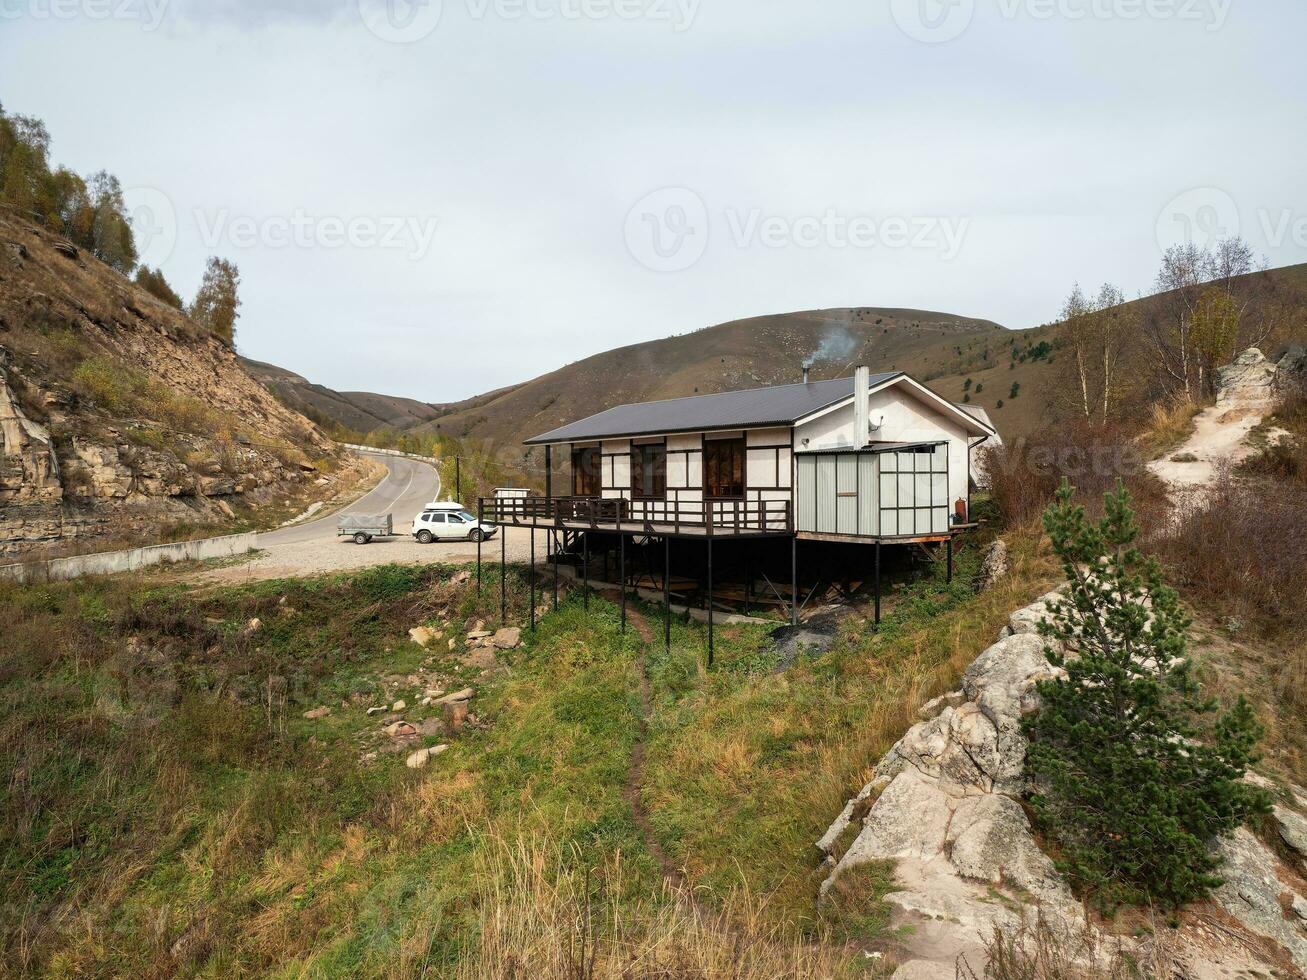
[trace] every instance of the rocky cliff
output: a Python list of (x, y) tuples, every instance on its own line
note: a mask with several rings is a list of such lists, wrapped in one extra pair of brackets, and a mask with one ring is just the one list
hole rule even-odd
[[(1054, 593), (1014, 613), (999, 639), (965, 671), (961, 690), (934, 700), (921, 709), (921, 719), (878, 763), (871, 781), (849, 803), (816, 846), (826, 855), (831, 874), (821, 888), (824, 897), (851, 868), (877, 861), (894, 861), (898, 887), (885, 898), (906, 938), (895, 980), (954, 980), (960, 957), (980, 976), (987, 958), (985, 944), (997, 931), (1011, 936), (1040, 919), (1058, 936), (1084, 943), (1083, 956), (1124, 945), (1129, 955), (1145, 959), (1150, 951), (1135, 940), (1100, 933), (1038, 842), (1024, 810), (1026, 741), (1020, 720), (1040, 707), (1036, 684), (1054, 675), (1037, 631)], [(1224, 884), (1203, 908), (1187, 910), (1166, 951), (1177, 975), (1200, 980), (1249, 976), (1307, 976), (1307, 796), (1297, 787), (1278, 787), (1251, 773), (1248, 778), (1270, 789), (1279, 801), (1261, 839), (1246, 829), (1212, 845), (1222, 853)]]
[(0, 212), (0, 557), (23, 556), (81, 539), (111, 538), (154, 539), (176, 525), (219, 530), (237, 515), (292, 496), (315, 480), (315, 468), (334, 465), (336, 449), (309, 421), (280, 404), (242, 369), (233, 350), (108, 267), (44, 231)]

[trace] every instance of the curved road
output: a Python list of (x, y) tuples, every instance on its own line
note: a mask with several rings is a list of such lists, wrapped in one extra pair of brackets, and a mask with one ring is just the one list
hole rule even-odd
[(387, 466), (388, 474), (374, 489), (354, 503), (326, 517), (259, 536), (260, 547), (266, 547), (336, 539), (337, 518), (343, 514), (373, 516), (392, 514), (396, 534), (407, 534), (413, 519), (430, 502), (439, 499), (442, 487), (438, 472), (430, 465), (413, 459), (377, 454), (362, 454)]

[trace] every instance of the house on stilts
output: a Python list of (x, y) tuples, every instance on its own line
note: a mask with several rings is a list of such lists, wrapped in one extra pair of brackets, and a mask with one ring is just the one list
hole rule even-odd
[(806, 548), (866, 548), (858, 557), (874, 555), (876, 617), (880, 615), (881, 549), (892, 544), (942, 549), (951, 578), (954, 537), (973, 528), (970, 505), (978, 448), (998, 435), (985, 412), (951, 402), (904, 372), (874, 373), (862, 366), (849, 378), (799, 383), (618, 406), (527, 440), (527, 446), (544, 447), (545, 495), (479, 501), (480, 517), (487, 522), (549, 531), (547, 550), (552, 561), (562, 552), (577, 554), (588, 582), (591, 548), (601, 541), (618, 552), (619, 581), (627, 586), (627, 543), (634, 538), (645, 550), (662, 545), (662, 596), (670, 609), (673, 541), (682, 554), (703, 556), (697, 567), (706, 570), (710, 658), (712, 654), (713, 548), (767, 542), (773, 557), (779, 547), (788, 550), (789, 581), (771, 589), (796, 625), (805, 601), (800, 594), (800, 569)]

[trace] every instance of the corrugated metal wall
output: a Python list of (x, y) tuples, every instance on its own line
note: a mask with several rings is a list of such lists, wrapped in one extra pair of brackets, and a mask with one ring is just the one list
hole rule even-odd
[(797, 456), (797, 477), (796, 498), (797, 530), (805, 532), (871, 536), (877, 534), (877, 455), (843, 453), (839, 454), (802, 454)]

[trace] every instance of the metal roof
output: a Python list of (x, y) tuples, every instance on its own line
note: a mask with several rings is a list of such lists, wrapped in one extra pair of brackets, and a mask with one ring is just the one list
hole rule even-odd
[[(618, 406), (527, 440), (526, 444), (577, 442), (610, 438), (789, 425), (853, 396), (855, 379), (850, 377), (825, 381), (793, 384), (624, 405)], [(903, 372), (872, 374), (869, 384), (874, 387), (901, 376)]]

